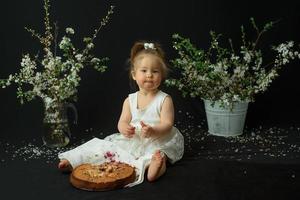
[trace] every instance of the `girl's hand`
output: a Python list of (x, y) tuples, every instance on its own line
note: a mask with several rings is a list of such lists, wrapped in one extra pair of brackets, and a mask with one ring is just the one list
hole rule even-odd
[(153, 127), (150, 127), (152, 126), (145, 124), (142, 120), (140, 123), (142, 127), (141, 130), (141, 136), (144, 138), (148, 138), (154, 135), (154, 131)]
[(129, 124), (128, 125), (124, 127), (122, 132), (121, 132), (124, 136), (128, 138), (132, 138), (135, 133), (135, 127), (134, 127)]

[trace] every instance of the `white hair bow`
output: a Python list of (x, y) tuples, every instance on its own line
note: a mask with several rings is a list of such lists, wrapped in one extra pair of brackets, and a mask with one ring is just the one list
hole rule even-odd
[(144, 43), (144, 49), (151, 49), (155, 50), (157, 48), (155, 48), (153, 43)]

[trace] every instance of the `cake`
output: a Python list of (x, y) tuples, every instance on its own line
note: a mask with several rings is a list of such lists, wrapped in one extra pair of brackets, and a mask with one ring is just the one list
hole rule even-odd
[(103, 191), (121, 188), (132, 182), (136, 180), (135, 168), (125, 163), (117, 162), (106, 162), (100, 165), (90, 164), (83, 164), (76, 167), (72, 172), (70, 176), (70, 181), (73, 186), (77, 188), (85, 190), (98, 191)]

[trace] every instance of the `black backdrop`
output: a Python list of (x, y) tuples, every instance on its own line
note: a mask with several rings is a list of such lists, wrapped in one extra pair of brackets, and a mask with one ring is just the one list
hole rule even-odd
[[(117, 131), (116, 126), (124, 98), (132, 91), (129, 85), (126, 61), (129, 55), (130, 48), (134, 41), (142, 39), (157, 41), (161, 43), (167, 54), (168, 58), (174, 58), (176, 52), (171, 48), (171, 35), (175, 32), (189, 38), (199, 47), (206, 48), (208, 45), (209, 31), (214, 30), (236, 41), (240, 41), (240, 25), (244, 24), (249, 29), (249, 18), (254, 16), (259, 26), (271, 20), (281, 19), (280, 23), (263, 37), (266, 45), (275, 44), (288, 40), (293, 40), (300, 44), (300, 16), (299, 12), (300, 2), (292, 0), (280, 1), (261, 1), (255, 0), (243, 1), (201, 0), (169, 1), (154, 0), (148, 1), (133, 0), (119, 1), (89, 0), (70, 0), (56, 1), (52, 0), (50, 9), (52, 21), (57, 21), (60, 28), (60, 37), (66, 26), (74, 27), (76, 34), (76, 45), (82, 45), (81, 41), (82, 37), (90, 35), (97, 24), (97, 20), (104, 16), (110, 5), (116, 5), (115, 12), (109, 23), (101, 32), (96, 41), (95, 55), (100, 56), (106, 56), (110, 57), (109, 68), (103, 75), (90, 68), (83, 70), (76, 106), (79, 114), (79, 122), (75, 130), (75, 134), (102, 132), (109, 133)], [(24, 1), (10, 0), (1, 3), (0, 10), (0, 78), (6, 78), (9, 74), (18, 71), (21, 55), (28, 52), (32, 54), (42, 51), (37, 41), (29, 33), (24, 30), (24, 25), (40, 32), (43, 31), (43, 0), (28, 0)], [(267, 124), (275, 126), (294, 126), (300, 124), (300, 119), (298, 115), (300, 108), (298, 104), (300, 99), (299, 78), (298, 79), (300, 61), (294, 61), (281, 71), (281, 75), (271, 86), (267, 92), (257, 97), (256, 102), (250, 104), (246, 121), (247, 127), (255, 127)], [(16, 96), (16, 87), (12, 86), (6, 89), (0, 89), (1, 132), (0, 137), (5, 138), (17, 137), (22, 138), (35, 137), (40, 135), (43, 112), (43, 106), (39, 98), (21, 106)], [(200, 99), (183, 98), (175, 88), (164, 88), (164, 90), (173, 96), (174, 101), (177, 112), (190, 112), (199, 121), (206, 119), (202, 103)], [(176, 115), (176, 120), (189, 120)]]

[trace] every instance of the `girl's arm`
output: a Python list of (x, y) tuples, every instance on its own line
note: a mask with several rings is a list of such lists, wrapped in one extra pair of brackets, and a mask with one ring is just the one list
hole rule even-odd
[(130, 99), (126, 98), (123, 104), (122, 112), (121, 113), (118, 124), (118, 128), (119, 132), (123, 134), (124, 136), (128, 137), (132, 137), (134, 133), (135, 129), (134, 127), (130, 125), (130, 122), (132, 118), (130, 110), (129, 101), (129, 100)]

